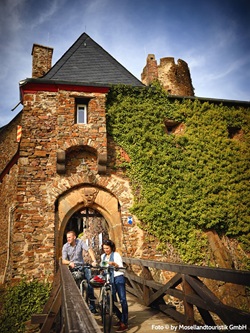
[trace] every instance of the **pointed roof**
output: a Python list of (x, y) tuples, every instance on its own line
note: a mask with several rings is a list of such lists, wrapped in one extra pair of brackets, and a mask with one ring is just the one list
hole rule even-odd
[(96, 84), (105, 86), (109, 86), (113, 84), (125, 84), (135, 86), (144, 86), (141, 82), (99, 45), (84, 32), (78, 39), (55, 64), (40, 80), (55, 80), (86, 84)]

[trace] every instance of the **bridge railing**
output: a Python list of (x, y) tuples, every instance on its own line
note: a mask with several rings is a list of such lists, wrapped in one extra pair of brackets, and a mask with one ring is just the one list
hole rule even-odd
[[(250, 287), (250, 272), (216, 268), (202, 267), (190, 265), (167, 263), (149, 260), (143, 260), (124, 257), (123, 260), (128, 267), (125, 273), (127, 281), (127, 291), (137, 297), (138, 303), (157, 308), (167, 315), (173, 318), (176, 322), (189, 326), (189, 331), (191, 325), (207, 325), (212, 326), (214, 331), (219, 331), (214, 328), (222, 323), (225, 325), (223, 331), (228, 326), (230, 331), (240, 330), (247, 331), (250, 327), (250, 313), (225, 304), (210, 290), (207, 280), (221, 281), (228, 283)], [(80, 294), (79, 290), (67, 266), (61, 264), (54, 280), (54, 284), (49, 301), (46, 304), (42, 314), (36, 314), (32, 316), (32, 324), (40, 324), (40, 333), (48, 333), (53, 325), (57, 324), (60, 329), (60, 333), (78, 332), (81, 333), (101, 333), (100, 329)], [(154, 277), (165, 271), (172, 274), (170, 279), (164, 284), (154, 280)], [(167, 303), (166, 296), (171, 296), (183, 303), (183, 310)], [(200, 316), (199, 321), (196, 320), (197, 312)]]
[(59, 269), (54, 279), (54, 283), (50, 297), (43, 310), (43, 314), (36, 314), (32, 316), (31, 324), (40, 324), (40, 329), (39, 333), (49, 333), (53, 325), (57, 327), (57, 331), (64, 333), (76, 332), (81, 333), (102, 333), (82, 296), (79, 289), (66, 265), (60, 265)]
[[(210, 280), (221, 281), (228, 283), (250, 287), (250, 272), (244, 271), (226, 269), (205, 267), (190, 265), (167, 263), (149, 260), (136, 259), (124, 257), (123, 260), (128, 267), (125, 274), (127, 281), (127, 290), (138, 298), (138, 302), (148, 306), (156, 307), (183, 325), (208, 325), (214, 329), (218, 326), (218, 322), (224, 324), (224, 328), (229, 327), (229, 331), (241, 324), (241, 329), (246, 329), (250, 327), (250, 313), (225, 304), (210, 290), (207, 281)], [(170, 272), (172, 277), (164, 284), (158, 282), (154, 280), (153, 276), (160, 272)], [(178, 310), (175, 306), (167, 304), (165, 295), (172, 296), (182, 302), (183, 306), (183, 310)], [(195, 306), (199, 315), (199, 322), (197, 321), (195, 311)]]

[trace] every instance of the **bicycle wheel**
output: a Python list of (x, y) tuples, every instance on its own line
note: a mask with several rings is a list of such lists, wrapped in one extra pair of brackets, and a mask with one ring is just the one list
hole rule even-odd
[(103, 329), (104, 333), (110, 333), (112, 324), (112, 320), (113, 308), (112, 294), (111, 290), (104, 290), (102, 297), (102, 315)]

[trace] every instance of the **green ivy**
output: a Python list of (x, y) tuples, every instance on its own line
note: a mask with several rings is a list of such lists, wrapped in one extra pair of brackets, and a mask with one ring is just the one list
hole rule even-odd
[[(126, 170), (132, 184), (135, 196), (135, 202), (130, 211), (141, 220), (141, 227), (157, 237), (160, 241), (160, 247), (163, 251), (169, 242), (173, 244), (178, 251), (183, 261), (190, 263), (201, 263), (206, 256), (207, 247), (203, 232), (212, 229), (221, 234), (237, 238), (245, 249), (249, 251), (250, 201), (249, 189), (250, 169), (250, 151), (249, 147), (250, 139), (250, 118), (249, 109), (229, 107), (195, 100), (172, 101), (160, 85), (156, 84), (151, 87), (143, 88), (136, 88), (119, 85), (112, 88), (107, 99), (107, 114), (108, 132), (121, 147), (129, 154), (131, 161), (127, 165)], [(185, 130), (181, 135), (167, 134), (164, 123), (166, 119), (170, 119), (185, 124)], [(229, 138), (229, 128), (236, 128), (241, 129), (244, 135), (240, 141)]]
[(2, 310), (0, 316), (0, 332), (17, 333), (21, 333), (25, 331), (25, 322), (31, 319), (31, 315), (35, 313), (40, 313), (44, 305), (48, 299), (49, 295), (51, 289), (49, 284), (45, 284), (37, 281), (27, 282), (22, 280), (18, 285), (10, 287), (4, 291), (3, 305)]

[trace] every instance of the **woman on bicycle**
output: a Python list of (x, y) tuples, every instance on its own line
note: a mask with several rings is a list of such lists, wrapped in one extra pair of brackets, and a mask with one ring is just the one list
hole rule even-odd
[[(116, 298), (116, 293), (118, 294), (122, 310), (122, 313), (114, 304), (113, 307), (114, 311), (119, 320), (119, 321), (115, 326), (119, 327), (115, 332), (125, 332), (128, 328), (128, 308), (126, 296), (125, 279), (123, 271), (119, 271), (114, 270), (113, 296), (114, 301)], [(114, 242), (110, 240), (105, 240), (102, 245), (103, 252), (104, 252), (101, 256), (101, 262), (107, 262), (109, 266), (119, 267), (123, 267), (123, 263), (121, 255), (116, 251), (116, 247)]]

